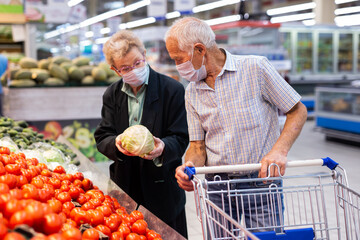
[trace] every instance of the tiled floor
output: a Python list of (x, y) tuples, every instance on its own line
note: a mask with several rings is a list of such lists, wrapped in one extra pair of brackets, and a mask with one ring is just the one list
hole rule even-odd
[[(352, 145), (331, 141), (326, 141), (324, 135), (324, 134), (314, 131), (314, 121), (307, 121), (301, 134), (293, 146), (288, 156), (289, 160), (301, 160), (319, 158), (330, 157), (341, 164), (347, 171), (350, 187), (360, 193), (360, 176), (359, 172), (360, 168), (359, 166), (360, 160), (360, 149), (359, 145)], [(187, 195), (187, 202), (186, 206), (189, 240), (202, 240), (201, 224), (197, 218), (193, 192), (189, 192)], [(307, 172), (313, 172), (326, 171), (326, 169), (318, 168), (300, 168), (295, 169), (288, 169), (288, 174)]]

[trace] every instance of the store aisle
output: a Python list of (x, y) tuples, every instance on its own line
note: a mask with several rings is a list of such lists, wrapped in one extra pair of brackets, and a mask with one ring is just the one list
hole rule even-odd
[[(351, 145), (334, 141), (327, 141), (322, 133), (314, 131), (314, 121), (307, 121), (301, 134), (292, 148), (288, 156), (289, 160), (302, 160), (326, 157), (330, 157), (342, 165), (346, 170), (348, 175), (350, 187), (360, 193), (360, 176), (359, 172), (360, 152), (360, 145)], [(201, 224), (197, 218), (194, 200), (194, 195), (192, 191), (187, 194), (187, 201), (186, 208), (189, 240), (202, 240)], [(314, 173), (323, 171), (327, 171), (321, 167), (317, 168), (306, 168), (288, 169), (289, 174), (296, 172), (297, 173), (309, 172)]]

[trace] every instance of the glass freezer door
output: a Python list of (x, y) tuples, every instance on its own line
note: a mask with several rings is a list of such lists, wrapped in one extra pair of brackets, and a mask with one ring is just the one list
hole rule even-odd
[(297, 55), (296, 72), (299, 73), (308, 73), (308, 74), (312, 73), (313, 59), (313, 43), (312, 34), (311, 32), (307, 33), (303, 33), (299, 32), (297, 38), (298, 36), (297, 47)]
[(339, 43), (338, 62), (338, 71), (341, 72), (352, 72), (353, 70), (353, 34), (349, 33), (344, 33), (339, 35)]
[(333, 71), (333, 34), (331, 33), (319, 33), (318, 50), (318, 67), (317, 71), (320, 73), (332, 73)]

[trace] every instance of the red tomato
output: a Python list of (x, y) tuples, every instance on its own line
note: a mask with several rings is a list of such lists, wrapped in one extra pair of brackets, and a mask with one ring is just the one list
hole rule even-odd
[(9, 164), (5, 166), (5, 169), (7, 173), (16, 175), (20, 175), (21, 173), (21, 168), (19, 164)]
[(60, 166), (55, 167), (55, 170), (54, 168), (53, 172), (63, 174), (61, 173), (66, 173), (65, 169), (63, 168), (65, 167), (63, 167), (59, 165)]
[(118, 231), (122, 233), (124, 238), (129, 234), (130, 234), (130, 228), (126, 225), (124, 225), (123, 223), (119, 226)]
[(60, 233), (54, 233), (56, 234), (52, 234), (47, 237), (47, 240), (67, 240), (65, 239), (64, 239)]
[(33, 201), (27, 205), (24, 210), (34, 221), (38, 221), (44, 217), (44, 212), (43, 205), (41, 203), (34, 201)]
[(147, 240), (147, 238), (143, 235), (139, 235), (140, 239), (141, 240)]
[(111, 231), (113, 232), (117, 230), (121, 222), (118, 219), (114, 218), (107, 217), (106, 219), (105, 217), (105, 225), (110, 228)]
[(65, 239), (70, 240), (81, 240), (82, 238), (82, 236), (80, 230), (76, 228), (71, 228), (67, 230), (62, 233), (62, 237)]
[(101, 211), (97, 210), (91, 210), (93, 211), (88, 211), (90, 212), (91, 224), (92, 226), (96, 226), (104, 223), (104, 215)]
[(44, 163), (39, 163), (35, 166), (39, 167), (39, 168), (41, 171), (46, 170), (48, 169), (47, 165)]
[(46, 189), (39, 189), (38, 192), (39, 197), (38, 200), (42, 202), (45, 202), (52, 198), (52, 195), (50, 191)]
[(0, 211), (3, 212), (5, 208), (7, 203), (12, 199), (13, 199), (10, 193), (3, 193), (5, 194), (0, 194)]
[(88, 229), (83, 232), (82, 239), (85, 240), (99, 240), (100, 236), (99, 232), (95, 229), (93, 228), (89, 228), (91, 229)]
[(80, 209), (75, 215), (74, 219), (73, 219), (77, 224), (78, 225), (80, 226), (82, 224), (90, 223), (91, 220), (89, 215), (88, 215), (86, 211)]
[(6, 203), (5, 208), (3, 213), (5, 217), (9, 219), (15, 212), (22, 210), (22, 207), (19, 200), (13, 199)]
[(61, 182), (60, 180), (55, 178), (51, 178), (49, 181), (49, 185), (50, 183), (54, 188), (55, 189), (59, 189), (61, 186)]
[(69, 193), (67, 192), (62, 192), (58, 194), (56, 198), (63, 203), (71, 201), (71, 197)]
[(68, 192), (70, 189), (70, 185), (69, 185), (63, 184), (65, 185), (61, 185), (60, 190), (62, 192)]
[(27, 240), (23, 237), (24, 236), (20, 234), (15, 232), (10, 232), (12, 233), (9, 233), (5, 236), (3, 240)]
[[(6, 174), (6, 170), (2, 162), (0, 162), (0, 176)], [(1, 155), (0, 157), (1, 159)]]
[(74, 180), (74, 176), (71, 174), (65, 174), (64, 179), (65, 180), (67, 180), (71, 182), (71, 184)]
[(47, 237), (44, 235), (38, 235), (36, 236), (35, 236), (29, 240), (47, 240)]
[(161, 238), (161, 235), (156, 232), (153, 230), (149, 230), (148, 232), (147, 230), (146, 236), (148, 240), (153, 240), (157, 238)]
[(6, 234), (7, 234), (7, 230), (8, 230), (5, 224), (1, 223), (0, 226), (0, 239), (3, 239)]
[(0, 147), (0, 154), (4, 154), (9, 155), (10, 153), (10, 149), (7, 147)]
[(81, 181), (84, 179), (84, 175), (80, 172), (75, 173), (73, 176), (75, 177), (73, 178)]
[(144, 235), (146, 234), (146, 230), (148, 226), (147, 222), (145, 220), (141, 219), (139, 220), (138, 220), (133, 224), (131, 228), (132, 232), (136, 233), (140, 235)]
[(76, 201), (81, 205), (85, 204), (88, 200), (85, 195), (86, 194), (80, 194)]
[(16, 199), (19, 200), (23, 199), (23, 194), (22, 190), (15, 188), (9, 191), (9, 192), (11, 196), (12, 199)]
[(51, 171), (47, 169), (43, 169), (41, 172), (41, 175), (44, 176), (51, 177), (52, 176), (52, 172)]
[(72, 199), (75, 200), (80, 196), (80, 191), (78, 187), (71, 187), (68, 191)]
[(19, 225), (24, 224), (25, 224), (31, 227), (33, 224), (33, 220), (30, 215), (29, 215), (23, 210), (22, 210), (14, 213), (11, 217), (9, 223), (9, 227), (13, 229), (14, 228)]
[(49, 200), (48, 199), (47, 203), (50, 207), (54, 213), (60, 213), (62, 210), (62, 203), (58, 200), (54, 198)]
[(102, 204), (102, 201), (100, 199), (94, 198), (92, 199), (89, 200), (89, 201), (94, 207), (95, 208), (96, 208)]
[(9, 193), (10, 190), (8, 185), (4, 183), (0, 183), (0, 194), (7, 193)]
[(89, 179), (85, 178), (84, 179), (83, 181), (82, 179), (82, 188), (86, 191), (92, 188), (93, 184)]
[(70, 202), (65, 202), (62, 206), (62, 211), (67, 215), (65, 216), (69, 217), (72, 210), (73, 208), (74, 210), (75, 206), (72, 202), (68, 201)]
[(95, 227), (95, 229), (99, 230), (101, 232), (110, 237), (111, 235), (111, 230), (106, 226), (101, 224)]
[[(30, 164), (35, 166), (39, 164), (38, 160), (35, 158), (28, 158), (27, 161), (30, 161), (28, 162), (32, 163)], [(24, 157), (25, 159), (25, 156)]]
[(10, 189), (12, 189), (16, 187), (17, 185), (17, 177), (15, 175), (11, 174), (7, 174), (0, 176), (0, 183), (3, 183), (8, 185)]
[(28, 182), (27, 178), (23, 175), (19, 175), (18, 177), (17, 175), (17, 187), (20, 188), (24, 185), (28, 183)]
[(111, 235), (110, 240), (124, 240), (123, 234), (119, 232), (113, 232)]
[(142, 214), (143, 213), (137, 210), (135, 210), (131, 212), (130, 215), (131, 216), (135, 218), (137, 220), (144, 219), (144, 215)]
[(100, 210), (104, 215), (105, 217), (109, 217), (112, 213), (111, 208), (107, 206), (103, 205), (98, 207), (97, 206), (96, 210)]
[(140, 238), (138, 234), (134, 233), (130, 233), (130, 234), (126, 236), (126, 240), (140, 240)]
[(86, 211), (92, 209), (94, 209), (94, 205), (89, 201), (85, 203), (81, 206), (81, 210), (82, 209)]
[(61, 217), (58, 215), (54, 213), (50, 213), (50, 214), (45, 215), (43, 221), (43, 232), (49, 235), (50, 234), (57, 233), (59, 232), (61, 228), (63, 223)]

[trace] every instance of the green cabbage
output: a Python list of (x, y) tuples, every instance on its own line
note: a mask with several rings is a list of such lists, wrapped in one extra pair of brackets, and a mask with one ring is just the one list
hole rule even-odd
[(154, 149), (154, 141), (153, 136), (149, 130), (144, 126), (140, 125), (135, 125), (126, 129), (121, 135), (120, 140), (123, 148), (129, 152), (137, 156), (141, 157), (150, 152)]
[(48, 149), (50, 150), (45, 150), (42, 154), (44, 158), (47, 162), (53, 162), (64, 163), (64, 159), (60, 152), (54, 149)]

